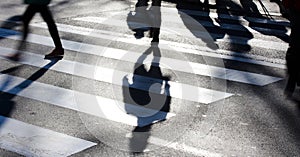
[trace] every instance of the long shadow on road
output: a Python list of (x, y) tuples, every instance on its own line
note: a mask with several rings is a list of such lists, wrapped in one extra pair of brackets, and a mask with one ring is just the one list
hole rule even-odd
[[(41, 68), (33, 74), (28, 78), (22, 82), (15, 86), (10, 89), (5, 90), (10, 86), (10, 84), (13, 80), (14, 79), (9, 76), (11, 75), (4, 76), (4, 80), (2, 85), (0, 87), (0, 115), (4, 116), (5, 117), (10, 117), (12, 111), (13, 111), (15, 105), (15, 101), (14, 103), (13, 98), (15, 97), (21, 92), (28, 87), (35, 81), (37, 80), (45, 74), (49, 69), (50, 68), (58, 62), (58, 60), (52, 60), (52, 61), (48, 63), (48, 64)], [(9, 69), (4, 70), (0, 72), (0, 76), (2, 75), (11, 73), (19, 69), (20, 67), (21, 66), (17, 66)], [(0, 122), (0, 126), (4, 123), (5, 119), (1, 118)]]
[[(171, 97), (169, 96), (170, 92), (170, 87), (168, 82), (170, 78), (163, 75), (161, 70), (159, 66), (160, 62), (161, 53), (157, 45), (153, 45), (145, 51), (138, 59), (134, 67), (134, 74), (130, 82), (127, 77), (123, 79), (123, 84), (129, 84), (129, 88), (123, 87), (123, 99), (126, 104), (125, 108), (127, 113), (136, 116), (138, 119), (138, 125), (132, 132), (132, 136), (130, 140), (129, 150), (134, 153), (139, 153), (143, 152), (146, 148), (148, 144), (148, 139), (151, 134), (151, 128), (154, 122), (161, 122), (166, 120), (167, 115), (170, 110)], [(141, 65), (139, 63), (143, 63), (146, 58), (152, 51), (154, 57), (150, 64), (150, 68), (148, 71), (146, 68), (146, 63)], [(136, 87), (142, 87), (147, 89), (145, 92)]]
[[(232, 1), (216, 0), (218, 17), (217, 21), (221, 27), (213, 25), (211, 18), (209, 16), (209, 12), (206, 12), (206, 22), (211, 23), (212, 27), (205, 27), (214, 39), (222, 39), (227, 34), (230, 41), (231, 50), (235, 50), (245, 52), (251, 51), (251, 47), (247, 42), (254, 37), (252, 33), (238, 21), (233, 21), (221, 19), (222, 16), (232, 16), (231, 10), (238, 10), (247, 11), (249, 13), (243, 12), (244, 19), (246, 19), (249, 23), (249, 27), (265, 35), (274, 36), (285, 42), (288, 42), (288, 37), (286, 34), (287, 31), (286, 26), (287, 22), (280, 22), (272, 21), (274, 28), (278, 30), (278, 34), (267, 30), (268, 28), (264, 29), (260, 29), (261, 25), (254, 22), (253, 17), (259, 17), (263, 20), (270, 20), (261, 15), (252, 0), (241, 0), (241, 6)], [(248, 90), (260, 100), (264, 102), (263, 104), (256, 104), (258, 105), (262, 105), (266, 108), (271, 110), (270, 117), (280, 117), (281, 122), (276, 122), (276, 124), (284, 124), (283, 131), (282, 137), (274, 137), (274, 132), (277, 136), (279, 133), (271, 127), (266, 129), (261, 132), (255, 132), (255, 134), (265, 137), (272, 137), (268, 143), (276, 143), (277, 150), (288, 156), (296, 156), (295, 152), (289, 152), (289, 144), (293, 144), (295, 149), (300, 147), (300, 108), (299, 102), (293, 101), (285, 100), (283, 96), (282, 82), (278, 82), (265, 87), (247, 86)], [(241, 46), (234, 44), (234, 37), (239, 35), (237, 31), (230, 31), (220, 28), (228, 23), (234, 24), (241, 28), (238, 29), (243, 32), (243, 38)], [(254, 112), (251, 117), (251, 121), (255, 122), (254, 127), (260, 128), (267, 123), (261, 119), (259, 119), (264, 117), (255, 117)], [(260, 68), (259, 71), (281, 76), (275, 71), (270, 71), (272, 68), (260, 66), (254, 66)], [(183, 10), (191, 9), (183, 4), (177, 4), (177, 9), (185, 11)], [(288, 144), (284, 143), (290, 141), (282, 141), (287, 138), (284, 136), (289, 136), (289, 140), (292, 137), (294, 141)], [(291, 109), (289, 105), (298, 105), (298, 109), (297, 107)], [(264, 146), (274, 150), (275, 145), (271, 146)], [(197, 33), (193, 33), (195, 29), (190, 29), (190, 31), (197, 37)], [(200, 5), (199, 11), (204, 11)], [(236, 61), (233, 66), (239, 66)], [(248, 110), (246, 110), (241, 112), (252, 112)], [(216, 32), (219, 35), (215, 37)], [(272, 89), (268, 87), (272, 85)], [(235, 60), (234, 55), (232, 60)], [(269, 126), (272, 123), (268, 123)]]

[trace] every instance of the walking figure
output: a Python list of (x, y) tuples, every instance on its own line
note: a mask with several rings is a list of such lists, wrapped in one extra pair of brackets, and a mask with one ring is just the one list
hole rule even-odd
[(20, 51), (25, 50), (26, 48), (26, 44), (25, 42), (28, 35), (29, 29), (29, 24), (35, 14), (38, 12), (40, 13), (43, 19), (47, 24), (50, 34), (53, 40), (55, 45), (55, 49), (50, 53), (46, 55), (45, 54), (45, 59), (51, 59), (53, 58), (62, 59), (62, 58), (64, 54), (64, 50), (61, 43), (57, 28), (51, 13), (48, 6), (51, 0), (24, 0), (24, 3), (29, 5), (28, 6), (22, 17), (23, 27), (23, 33), (22, 40), (19, 46), (18, 47), (18, 51), (14, 54), (8, 57), (11, 60), (16, 61), (20, 60)]
[(157, 43), (159, 42), (159, 38), (161, 22), (161, 13), (160, 9), (161, 5), (161, 0), (152, 0), (152, 3), (150, 8), (149, 11), (146, 11), (146, 8), (147, 10), (149, 0), (138, 0), (135, 7), (136, 7), (136, 11), (139, 13), (148, 12), (148, 19), (143, 19), (148, 21), (150, 26), (149, 37), (152, 38), (152, 41), (150, 42), (155, 43), (153, 42)]
[(285, 89), (285, 93), (288, 97), (292, 95), (295, 89), (297, 83), (298, 87), (300, 84), (300, 43), (299, 45), (300, 37), (300, 29), (299, 31), (300, 25), (300, 1), (298, 0), (283, 0), (283, 4), (288, 10), (290, 14), (289, 17), (290, 17), (291, 31), (290, 38), (289, 47), (286, 54), (286, 59), (289, 77), (288, 78), (288, 82)]

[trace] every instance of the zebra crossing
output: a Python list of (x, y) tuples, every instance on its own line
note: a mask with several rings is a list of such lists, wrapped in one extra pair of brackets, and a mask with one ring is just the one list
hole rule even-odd
[[(221, 65), (210, 64), (197, 58), (205, 57), (214, 58), (216, 62), (225, 59), (245, 63), (250, 65), (266, 66), (279, 69), (285, 69), (284, 59), (277, 59), (277, 63), (265, 62), (270, 58), (254, 54), (247, 55), (224, 49), (213, 50), (204, 45), (193, 45), (187, 42), (174, 41), (166, 36), (173, 37), (172, 31), (181, 32), (179, 36), (185, 38), (207, 37), (207, 33), (201, 30), (189, 31), (179, 19), (172, 15), (178, 15), (176, 9), (161, 13), (172, 17), (163, 18), (161, 38), (159, 47), (161, 51), (182, 53), (184, 55), (197, 55), (195, 60), (184, 60), (184, 58), (168, 56), (156, 56), (150, 57), (146, 54), (141, 54), (136, 47), (149, 45), (150, 40), (146, 38), (136, 39), (128, 29), (124, 12), (113, 13), (105, 18), (97, 16), (91, 16), (75, 17), (70, 20), (75, 23), (65, 22), (57, 22), (58, 30), (62, 33), (84, 36), (87, 40), (79, 41), (68, 38), (62, 38), (63, 46), (68, 53), (76, 53), (100, 58), (119, 63), (131, 65), (136, 64), (146, 64), (153, 62), (162, 63), (168, 66), (157, 65), (163, 72), (172, 71), (188, 76), (212, 78), (220, 80), (261, 87), (277, 82), (284, 78), (254, 72), (227, 68)], [(126, 108), (143, 113), (153, 113), (152, 109), (141, 107), (124, 102), (124, 100), (88, 92), (52, 85), (51, 83), (39, 82), (37, 78), (32, 80), (9, 74), (1, 73), (0, 78), (1, 92), (34, 100), (44, 103), (90, 115), (107, 120), (111, 123), (116, 123), (128, 126), (145, 126), (163, 119), (171, 120), (181, 116), (187, 116), (188, 110), (182, 114), (177, 112), (182, 108), (176, 106), (169, 112), (159, 111), (153, 116), (141, 120), (138, 116), (126, 113)], [(26, 156), (68, 156), (79, 152), (97, 145), (97, 143), (53, 131), (20, 121), (16, 119), (1, 116), (0, 143), (1, 148)], [(63, 74), (108, 84), (122, 88), (132, 88), (148, 92), (148, 85), (161, 80), (147, 76), (137, 75), (117, 67), (81, 62), (75, 59), (64, 59), (60, 61), (54, 61), (44, 60), (42, 54), (26, 51), (23, 58), (19, 64), (37, 68), (46, 71)], [(171, 80), (167, 82), (170, 87), (168, 92), (163, 94), (176, 101), (181, 100), (194, 103), (207, 105), (234, 96), (233, 92), (227, 94), (226, 89), (222, 91), (203, 85), (190, 83), (193, 80), (185, 81)], [(225, 36), (221, 39), (217, 39), (216, 43), (220, 45), (225, 43), (244, 44), (257, 48), (280, 51), (286, 51), (288, 44), (276, 39), (270, 41), (271, 37), (260, 35), (257, 29), (250, 28), (244, 23), (246, 29), (260, 38), (246, 39), (241, 36)], [(275, 36), (289, 34), (288, 25), (285, 21), (276, 21), (254, 18), (244, 19), (238, 16), (217, 15), (211, 12), (210, 17), (228, 19), (239, 21), (250, 21), (265, 24), (279, 25), (288, 28), (286, 32), (274, 29), (257, 28)], [(5, 60), (3, 56), (13, 53), (15, 49), (5, 46), (1, 41), (7, 40), (17, 43), (20, 39), (20, 31), (0, 27), (0, 48), (1, 55), (0, 60)], [(41, 33), (30, 33), (26, 43), (49, 47), (53, 46), (51, 38)], [(110, 45), (90, 43), (90, 38), (102, 41), (109, 41), (127, 45), (133, 49), (120, 48)], [(134, 75), (136, 79), (145, 80), (138, 84), (132, 85), (128, 82), (124, 82), (124, 78)], [(244, 31), (234, 24), (219, 25), (223, 29), (228, 29), (236, 31)], [(32, 27), (44, 30), (48, 27), (44, 23), (33, 23)], [(183, 11), (195, 16), (207, 16), (202, 11)], [(101, 29), (104, 25), (108, 27), (121, 27), (119, 31)], [(78, 25), (76, 22), (90, 25), (98, 27), (91, 28)], [(161, 91), (153, 90), (149, 93), (160, 95)], [(210, 23), (200, 22), (205, 27), (211, 27)], [(210, 36), (219, 36), (217, 31)], [(180, 26), (169, 24), (171, 23), (180, 23)], [(184, 94), (183, 89), (192, 93)], [(166, 146), (154, 142), (153, 145)], [(199, 155), (198, 151), (189, 152)], [(141, 57), (146, 59), (139, 61)]]
[[(5, 123), (1, 127), (1, 148), (21, 154), (25, 156), (45, 156), (49, 157), (54, 156), (68, 156), (78, 152), (78, 150), (83, 150), (96, 145), (96, 143), (87, 141), (63, 134), (59, 133), (32, 125), (10, 118), (0, 116), (1, 123)], [(68, 150), (64, 149), (65, 146), (68, 146)]]

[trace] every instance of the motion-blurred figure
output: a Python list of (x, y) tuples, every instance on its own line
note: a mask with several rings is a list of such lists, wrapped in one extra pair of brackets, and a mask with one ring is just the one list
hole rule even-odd
[(293, 93), (295, 89), (296, 85), (300, 85), (300, 57), (300, 44), (298, 43), (300, 40), (300, 29), (299, 31), (300, 25), (300, 1), (298, 0), (283, 0), (283, 5), (288, 9), (290, 16), (289, 14), (290, 19), (291, 27), (290, 41), (288, 51), (287, 49), (286, 57), (288, 72), (289, 76), (288, 77), (288, 82), (285, 90), (285, 94), (288, 96), (292, 96)]
[(22, 40), (19, 46), (18, 45), (18, 50), (14, 55), (7, 57), (11, 60), (18, 61), (20, 58), (20, 51), (25, 50), (26, 48), (26, 44), (25, 42), (28, 35), (29, 29), (29, 24), (33, 17), (37, 12), (39, 12), (46, 23), (47, 23), (50, 34), (53, 40), (55, 45), (55, 49), (50, 53), (46, 55), (45, 54), (45, 59), (58, 58), (62, 58), (64, 54), (64, 50), (61, 43), (57, 28), (51, 13), (48, 6), (51, 0), (24, 0), (24, 4), (29, 4), (27, 8), (22, 17), (23, 27), (23, 33)]
[[(136, 13), (138, 14), (142, 14), (146, 17), (142, 20), (144, 24), (145, 23), (149, 24), (150, 28), (149, 35), (150, 38), (153, 38), (151, 42), (159, 42), (159, 38), (161, 22), (161, 13), (160, 9), (161, 5), (161, 0), (152, 0), (152, 2), (151, 6), (149, 10), (147, 10), (149, 0), (138, 0), (135, 7), (136, 7)], [(142, 34), (141, 36), (143, 36)]]

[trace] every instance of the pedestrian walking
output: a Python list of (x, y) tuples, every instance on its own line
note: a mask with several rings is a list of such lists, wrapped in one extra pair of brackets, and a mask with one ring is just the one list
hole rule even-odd
[(47, 24), (50, 34), (53, 40), (55, 45), (55, 49), (50, 53), (46, 55), (45, 54), (45, 59), (59, 58), (60, 59), (62, 58), (64, 54), (64, 50), (61, 43), (57, 28), (50, 10), (49, 9), (48, 4), (49, 4), (51, 0), (24, 0), (24, 3), (29, 5), (28, 6), (22, 17), (23, 27), (23, 33), (22, 40), (19, 46), (18, 47), (18, 51), (14, 54), (8, 57), (11, 60), (18, 61), (20, 58), (20, 51), (25, 50), (26, 48), (26, 44), (25, 42), (28, 35), (29, 29), (29, 24), (35, 14), (39, 12), (41, 15), (43, 19)]
[(291, 28), (289, 47), (286, 54), (286, 59), (288, 71), (288, 82), (285, 89), (285, 94), (288, 96), (292, 96), (293, 93), (295, 89), (296, 85), (300, 85), (300, 43), (299, 45), (300, 37), (300, 29), (299, 31), (300, 25), (300, 1), (298, 0), (283, 0), (283, 4), (287, 9), (289, 13)]
[[(161, 22), (161, 13), (160, 9), (161, 5), (161, 0), (152, 0), (152, 3), (148, 13), (149, 13), (148, 15), (150, 22), (150, 26), (149, 37), (152, 38), (152, 43), (157, 42), (157, 43), (159, 42), (159, 38)], [(143, 10), (147, 8), (149, 0), (138, 0), (137, 4), (136, 2), (136, 7), (138, 12), (143, 12), (140, 10)]]

